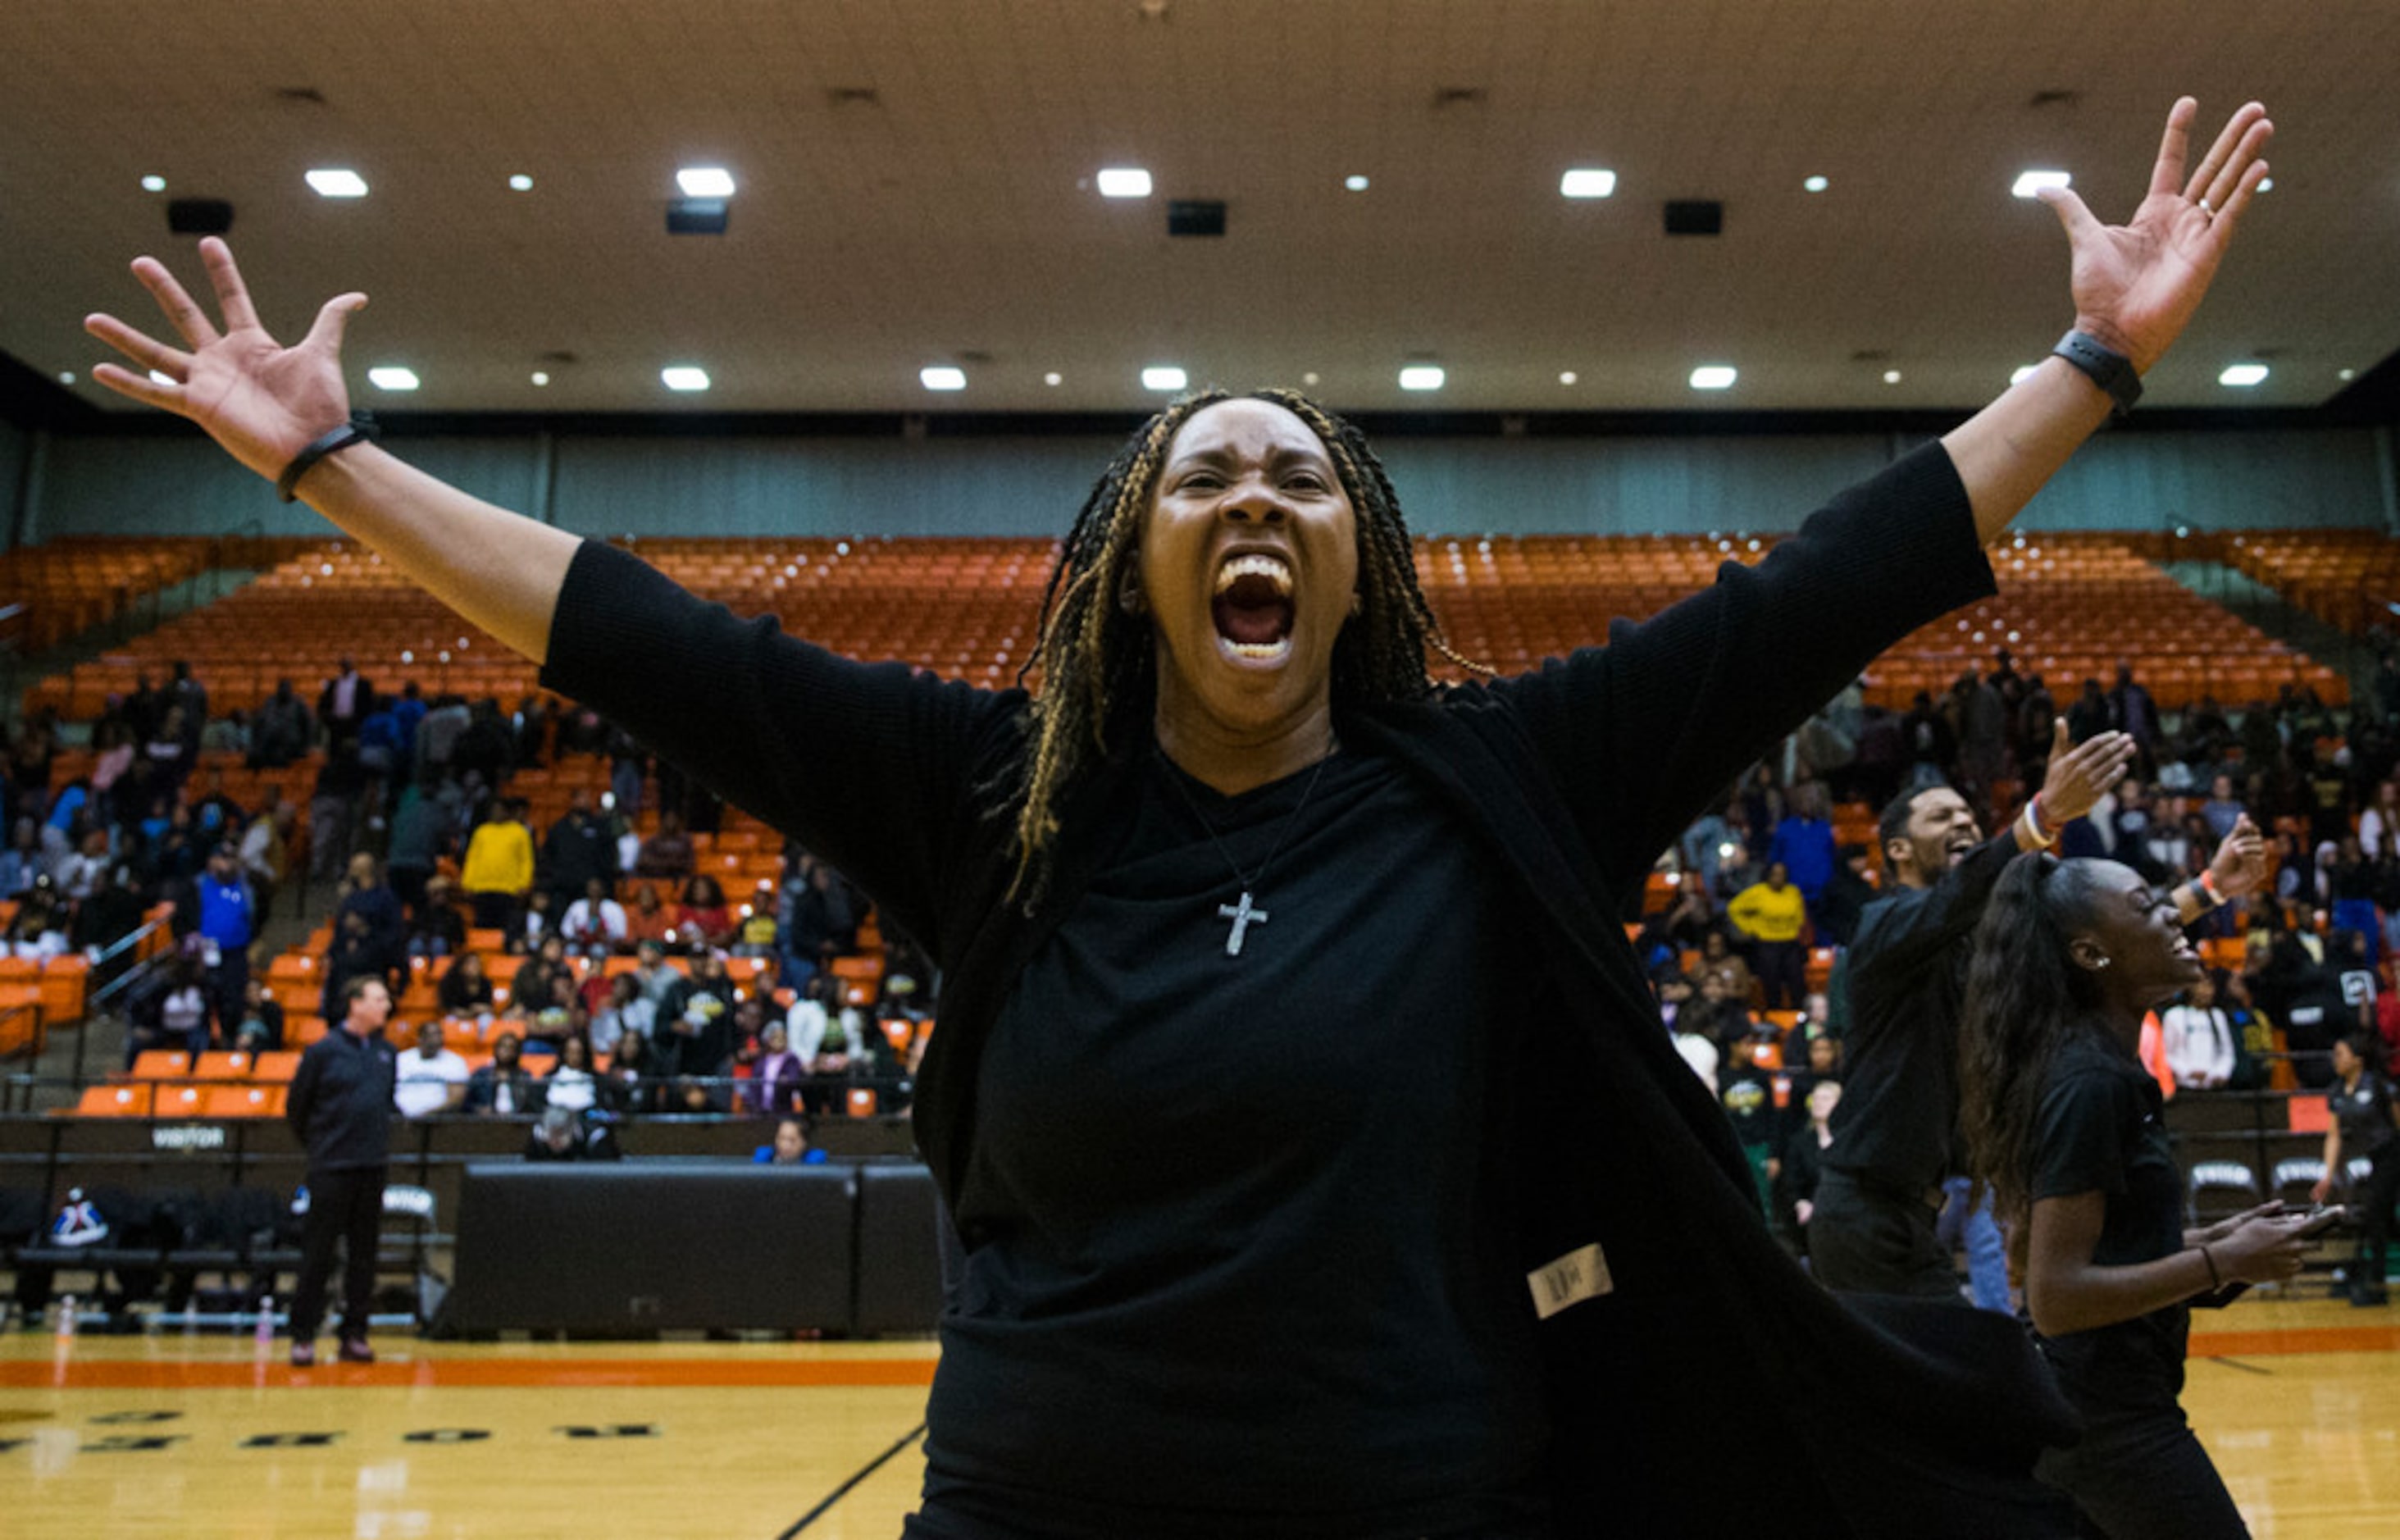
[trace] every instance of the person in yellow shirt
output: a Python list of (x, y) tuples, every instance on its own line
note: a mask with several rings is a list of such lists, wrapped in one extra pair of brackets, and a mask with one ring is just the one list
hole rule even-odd
[(464, 859), (459, 885), (470, 900), (477, 927), (510, 929), (535, 878), (535, 853), (531, 832), (522, 821), (514, 803), (495, 799), (484, 822), (473, 829)]
[(1801, 939), (1808, 919), (1801, 892), (1791, 883), (1783, 863), (1770, 863), (1765, 880), (1740, 891), (1728, 905), (1727, 917), (1752, 943), (1753, 971), (1761, 982), (1766, 1009), (1798, 1009), (1805, 996), (1806, 950)]

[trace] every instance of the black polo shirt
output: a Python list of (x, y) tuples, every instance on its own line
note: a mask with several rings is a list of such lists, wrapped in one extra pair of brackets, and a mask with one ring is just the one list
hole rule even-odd
[(337, 1023), (304, 1052), (286, 1097), (286, 1119), (306, 1148), (311, 1171), (376, 1168), (388, 1164), (396, 1070), (394, 1048), (379, 1034), (361, 1038)]

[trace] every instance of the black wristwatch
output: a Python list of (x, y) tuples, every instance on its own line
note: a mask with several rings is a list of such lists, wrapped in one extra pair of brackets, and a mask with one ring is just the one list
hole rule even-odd
[(2110, 349), (2088, 334), (2070, 330), (2052, 349), (2054, 355), (2065, 359), (2106, 391), (2112, 400), (2114, 416), (2126, 416), (2142, 394), (2142, 384), (2129, 359)]

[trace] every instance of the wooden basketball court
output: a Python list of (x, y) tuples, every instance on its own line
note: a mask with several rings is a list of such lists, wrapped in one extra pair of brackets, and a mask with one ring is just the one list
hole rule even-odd
[[(387, 1333), (377, 1365), (288, 1369), (283, 1348), (220, 1335), (68, 1339), (21, 1332), (0, 1342), (0, 1523), (14, 1540), (109, 1540), (170, 1533), (206, 1540), (300, 1536), (569, 1540), (612, 1535), (892, 1540), (914, 1501), (922, 1467), (917, 1438), (936, 1352), (931, 1343), (439, 1343)], [(2325, 1301), (2247, 1301), (2201, 1324), (2185, 1403), (2260, 1540), (2385, 1540), (2400, 1532), (2400, 1312), (2360, 1312)]]

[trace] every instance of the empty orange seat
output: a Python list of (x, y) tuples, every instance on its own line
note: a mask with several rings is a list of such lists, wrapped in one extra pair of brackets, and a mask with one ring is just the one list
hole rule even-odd
[(203, 1115), (210, 1118), (270, 1118), (283, 1115), (286, 1088), (280, 1085), (224, 1085), (206, 1087), (203, 1091)]
[(190, 1072), (192, 1061), (190, 1054), (181, 1050), (148, 1050), (138, 1054), (131, 1074), (136, 1081), (155, 1081), (182, 1079)]
[(851, 1118), (867, 1118), (876, 1115), (878, 1105), (878, 1094), (872, 1087), (853, 1087), (848, 1093), (846, 1100), (846, 1111)]
[(203, 1106), (206, 1093), (205, 1088), (196, 1083), (169, 1083), (157, 1086), (153, 1111), (155, 1116), (161, 1118), (194, 1118), (203, 1116)]
[(211, 1051), (201, 1053), (193, 1070), (193, 1077), (200, 1082), (247, 1080), (252, 1072), (252, 1057), (248, 1053)]
[(252, 1068), (253, 1081), (267, 1083), (288, 1083), (295, 1074), (300, 1054), (293, 1051), (279, 1051), (257, 1054)]
[(146, 1117), (151, 1114), (153, 1087), (147, 1084), (131, 1085), (95, 1085), (85, 1088), (74, 1111), (75, 1115), (88, 1116)]
[(89, 963), (79, 952), (50, 958), (42, 966), (40, 984), (47, 1024), (54, 1026), (80, 1022), (85, 1015)]

